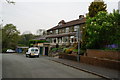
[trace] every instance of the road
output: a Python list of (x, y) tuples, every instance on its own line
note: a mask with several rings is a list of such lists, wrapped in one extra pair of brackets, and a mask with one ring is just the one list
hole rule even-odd
[[(2, 77), (5, 78), (101, 78), (97, 76), (92, 74), (88, 73), (75, 69), (71, 67), (66, 66), (62, 64), (54, 62), (49, 60), (45, 57), (44, 56), (40, 56), (40, 58), (26, 58), (25, 55), (17, 54), (13, 53), (15, 54), (2, 54)], [(0, 64), (1, 66), (1, 62)]]

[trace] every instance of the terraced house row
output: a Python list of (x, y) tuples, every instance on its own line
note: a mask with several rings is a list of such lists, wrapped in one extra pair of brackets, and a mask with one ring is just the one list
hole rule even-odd
[(47, 30), (47, 34), (46, 38), (50, 43), (51, 47), (53, 45), (59, 44), (57, 45), (72, 45), (73, 43), (77, 43), (77, 40), (76, 33), (78, 30), (79, 29), (80, 29), (82, 33), (82, 29), (86, 27), (85, 26), (86, 19), (82, 14), (81, 16), (80, 14), (79, 19), (74, 20), (67, 22), (66, 22), (63, 20), (60, 21), (57, 26), (53, 27), (52, 28)]
[[(56, 47), (57, 43), (59, 46), (69, 46), (73, 45), (73, 44), (78, 42), (77, 35), (76, 36), (77, 31), (78, 31), (82, 32), (80, 33), (81, 35), (83, 30), (85, 27), (86, 19), (82, 14), (81, 16), (80, 14), (79, 19), (74, 20), (67, 22), (66, 22), (63, 20), (60, 21), (57, 26), (51, 28), (47, 30), (47, 35), (44, 35), (39, 37), (32, 40), (30, 40), (34, 42), (32, 42), (33, 44), (33, 46), (35, 46), (39, 48), (40, 50), (40, 54), (43, 55), (47, 55), (49, 54), (49, 50), (53, 47)], [(47, 42), (39, 42), (39, 40), (44, 41), (49, 41)]]

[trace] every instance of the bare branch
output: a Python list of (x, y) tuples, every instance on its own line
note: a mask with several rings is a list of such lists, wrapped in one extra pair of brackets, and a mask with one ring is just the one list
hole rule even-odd
[(6, 3), (13, 4), (15, 5), (15, 2), (10, 0), (5, 0), (8, 2)]

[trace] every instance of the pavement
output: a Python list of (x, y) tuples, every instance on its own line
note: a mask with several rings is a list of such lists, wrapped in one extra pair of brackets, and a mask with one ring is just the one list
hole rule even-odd
[(74, 61), (65, 59), (61, 59), (57, 57), (58, 58), (49, 57), (48, 59), (53, 61), (56, 62), (69, 66), (83, 71), (94, 74), (95, 75), (105, 78), (109, 80), (120, 80), (120, 71), (119, 71), (112, 69), (101, 67), (91, 65), (87, 64)]

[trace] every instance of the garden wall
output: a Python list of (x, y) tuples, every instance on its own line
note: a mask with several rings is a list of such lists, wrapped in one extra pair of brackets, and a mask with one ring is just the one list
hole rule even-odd
[(91, 65), (104, 67), (113, 69), (120, 70), (120, 61), (107, 60), (107, 59), (94, 58), (85, 56), (81, 56), (80, 58), (80, 62), (83, 63), (90, 64)]
[(91, 49), (87, 49), (87, 53), (86, 51), (88, 57), (91, 57), (104, 58), (116, 60), (120, 60), (120, 51), (111, 51), (97, 50)]
[(77, 56), (76, 55), (66, 54), (61, 54), (60, 53), (59, 58), (72, 60), (75, 61), (77, 61)]
[[(96, 58), (85, 56), (80, 56), (80, 62), (83, 63), (90, 64), (91, 65), (104, 67), (113, 69), (120, 70), (120, 61), (116, 61), (107, 59)], [(77, 56), (76, 55), (66, 54), (61, 54), (60, 53), (59, 58), (72, 60), (77, 61)]]

